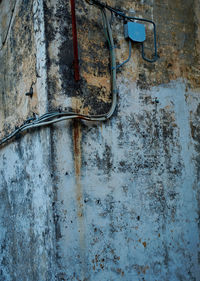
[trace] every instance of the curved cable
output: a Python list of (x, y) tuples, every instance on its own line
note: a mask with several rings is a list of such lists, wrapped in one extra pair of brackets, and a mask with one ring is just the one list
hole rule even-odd
[(153, 59), (149, 59), (145, 56), (144, 51), (144, 45), (142, 42), (142, 58), (147, 61), (151, 63), (156, 61), (158, 59), (157, 50), (157, 44), (156, 31), (156, 27), (155, 23), (151, 20), (149, 20), (141, 18), (128, 16), (122, 11), (114, 8), (97, 0), (85, 0), (88, 4), (97, 6), (102, 8), (107, 9), (112, 13), (114, 13), (119, 19), (133, 21), (140, 21), (152, 24), (153, 25), (154, 43), (154, 52)]
[(24, 124), (15, 130), (7, 136), (0, 140), (0, 145), (1, 145), (11, 139), (19, 133), (32, 128), (43, 126), (55, 123), (61, 121), (71, 119), (81, 119), (89, 121), (104, 121), (110, 118), (113, 114), (115, 110), (117, 102), (116, 74), (116, 70), (117, 68), (116, 64), (115, 49), (111, 27), (108, 18), (106, 14), (106, 9), (113, 13), (120, 19), (125, 20), (136, 21), (140, 21), (147, 22), (153, 24), (154, 30), (154, 58), (151, 60), (145, 57), (144, 52), (144, 46), (142, 43), (142, 58), (149, 62), (153, 62), (157, 60), (157, 54), (156, 31), (156, 27), (153, 21), (135, 17), (126, 16), (123, 11), (112, 8), (112, 7), (97, 0), (85, 0), (89, 5), (94, 5), (101, 10), (104, 29), (105, 36), (108, 42), (110, 53), (111, 65), (110, 69), (111, 73), (112, 102), (112, 103), (108, 112), (104, 114), (96, 115), (89, 115), (79, 114), (72, 112), (62, 111), (48, 112), (39, 117), (30, 118), (25, 121)]
[(26, 130), (37, 127), (43, 126), (70, 119), (81, 119), (89, 121), (104, 121), (110, 118), (113, 114), (115, 110), (117, 101), (116, 75), (116, 65), (115, 48), (113, 39), (112, 32), (108, 18), (106, 12), (104, 8), (100, 7), (103, 23), (105, 35), (108, 42), (110, 54), (111, 64), (111, 80), (112, 100), (111, 107), (107, 113), (96, 115), (89, 115), (79, 114), (72, 112), (62, 111), (48, 112), (39, 117), (35, 117), (27, 119), (22, 126), (17, 128), (11, 133), (7, 136), (0, 140), (0, 145), (4, 144), (18, 134)]
[(118, 69), (122, 66), (128, 62), (129, 62), (129, 61), (131, 57), (131, 52), (132, 44), (131, 46), (131, 41), (129, 38), (129, 55), (127, 59), (123, 62), (118, 65), (117, 64), (117, 69)]

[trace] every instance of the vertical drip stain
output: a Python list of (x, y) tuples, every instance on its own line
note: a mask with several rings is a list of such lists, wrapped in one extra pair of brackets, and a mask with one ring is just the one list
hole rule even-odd
[(76, 184), (75, 188), (77, 209), (77, 216), (78, 228), (80, 243), (80, 257), (81, 261), (80, 263), (82, 266), (81, 274), (82, 274), (81, 279), (84, 280), (85, 276), (85, 264), (86, 266), (85, 260), (86, 262), (85, 254), (85, 250), (86, 246), (85, 245), (84, 216), (83, 199), (83, 195), (81, 183), (81, 125), (79, 120), (74, 120), (73, 133), (74, 156), (75, 176)]

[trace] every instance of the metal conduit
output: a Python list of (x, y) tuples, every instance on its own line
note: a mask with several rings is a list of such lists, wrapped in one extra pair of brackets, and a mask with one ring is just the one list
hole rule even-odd
[[(12, 139), (17, 135), (22, 132), (32, 128), (39, 127), (70, 119), (81, 119), (89, 121), (104, 121), (109, 119), (113, 114), (115, 110), (117, 101), (116, 75), (116, 65), (115, 48), (112, 33), (111, 27), (104, 7), (98, 7), (102, 13), (102, 17), (105, 35), (108, 42), (109, 49), (110, 53), (111, 65), (110, 67), (111, 75), (112, 101), (111, 106), (108, 112), (98, 115), (87, 115), (79, 114), (72, 112), (64, 111), (60, 111), (48, 112), (43, 115), (39, 117), (28, 118), (21, 126), (17, 128), (7, 136), (0, 140), (0, 146)], [(77, 45), (77, 40), (75, 43), (75, 48)], [(76, 56), (78, 49), (76, 47)], [(78, 78), (77, 72), (75, 77)], [(75, 31), (74, 35), (77, 33)]]
[(75, 81), (79, 81), (80, 80), (79, 71), (79, 66), (78, 51), (78, 47), (77, 32), (76, 21), (75, 4), (75, 0), (71, 0), (71, 10), (72, 22), (72, 26), (73, 42), (74, 58), (74, 75)]

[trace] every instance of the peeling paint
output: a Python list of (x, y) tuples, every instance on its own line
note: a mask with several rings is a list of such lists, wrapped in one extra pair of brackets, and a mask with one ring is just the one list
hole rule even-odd
[[(1, 200), (0, 213), (0, 280), (53, 280), (109, 281), (124, 280), (131, 281), (148, 280), (199, 280), (200, 244), (200, 198), (199, 194), (200, 164), (200, 140), (199, 31), (199, 1), (157, 0), (119, 1), (107, 0), (108, 4), (127, 11), (132, 15), (153, 19), (157, 25), (159, 60), (154, 64), (148, 64), (142, 60), (140, 46), (132, 44), (132, 57), (129, 63), (118, 71), (117, 77), (118, 93), (118, 106), (113, 118), (103, 123), (71, 120), (28, 132), (18, 137), (0, 150), (0, 196)], [(104, 36), (99, 11), (81, 0), (77, 0), (77, 17), (81, 79), (78, 83), (73, 82), (73, 56), (70, 9), (69, 1), (59, 0), (36, 0), (32, 1), (18, 0), (6, 44), (0, 52), (0, 129), (2, 136), (35, 112), (40, 115), (49, 110), (67, 109), (86, 114), (106, 112), (110, 105), (109, 53)], [(128, 56), (128, 44), (124, 39), (122, 23), (114, 17), (113, 30), (118, 64)], [(0, 19), (0, 36), (5, 38), (10, 18), (10, 11), (8, 17)], [(147, 55), (151, 56), (151, 29), (147, 27)], [(10, 4), (3, 0), (0, 4), (1, 13), (5, 14)], [(32, 86), (33, 98), (25, 96)]]

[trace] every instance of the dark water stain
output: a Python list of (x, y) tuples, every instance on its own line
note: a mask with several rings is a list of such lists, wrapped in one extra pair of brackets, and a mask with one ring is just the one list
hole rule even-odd
[(81, 279), (83, 280), (85, 279), (87, 274), (88, 274), (86, 256), (85, 226), (84, 213), (84, 208), (83, 193), (81, 181), (81, 172), (82, 158), (81, 143), (82, 139), (81, 134), (81, 125), (80, 120), (74, 120), (73, 123), (73, 137), (74, 157), (75, 179), (76, 183), (75, 190), (76, 195), (77, 213), (78, 228), (80, 243), (80, 257), (81, 271), (80, 276), (81, 274)]

